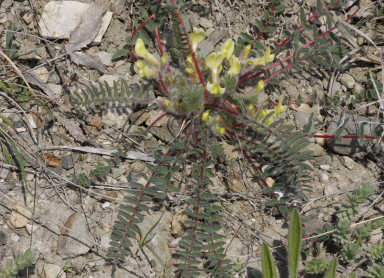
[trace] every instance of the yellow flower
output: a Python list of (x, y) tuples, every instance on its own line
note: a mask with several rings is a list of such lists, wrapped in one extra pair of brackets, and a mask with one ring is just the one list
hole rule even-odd
[(256, 111), (257, 110), (257, 106), (254, 104), (250, 104), (248, 108), (248, 111), (251, 112)]
[(222, 53), (218, 52), (214, 52), (205, 58), (206, 66), (211, 70), (212, 74), (212, 81), (215, 83), (219, 82), (218, 81), (218, 70), (223, 61), (224, 57), (224, 56)]
[(190, 35), (190, 41), (191, 39), (193, 51), (196, 51), (198, 45), (201, 41), (205, 39), (206, 35), (206, 34), (203, 29), (194, 27), (193, 30), (193, 31)]
[(218, 127), (217, 126), (216, 131), (219, 135), (223, 135), (226, 131), (227, 130), (223, 127)]
[(259, 93), (263, 91), (265, 87), (265, 82), (262, 80), (260, 80), (257, 85), (256, 90), (257, 93)]
[(152, 78), (157, 74), (157, 70), (153, 68), (152, 68), (143, 60), (139, 60), (135, 62), (134, 67), (135, 72), (141, 77), (144, 78), (148, 78), (148, 79)]
[(195, 71), (191, 68), (185, 68), (185, 71), (190, 74), (193, 75), (195, 75)]
[(211, 94), (216, 95), (221, 95), (225, 92), (225, 88), (221, 87), (220, 86), (218, 83), (214, 83), (208, 82), (207, 85), (207, 89)]
[(224, 58), (223, 54), (218, 52), (214, 52), (205, 58), (206, 66), (215, 74), (222, 63)]
[(210, 119), (210, 110), (206, 110), (202, 115), (202, 119), (204, 122), (208, 122)]
[(243, 52), (242, 56), (242, 60), (245, 61), (246, 61), (250, 53), (252, 45), (250, 44), (246, 46)]
[(165, 65), (167, 61), (167, 55), (164, 53), (161, 58), (162, 64)]
[(233, 52), (234, 48), (234, 41), (231, 39), (227, 39), (227, 41), (223, 44), (221, 48), (221, 52), (224, 56), (225, 59), (229, 60)]
[(237, 75), (240, 73), (241, 67), (239, 59), (235, 56), (233, 56), (235, 55), (231, 56), (229, 62), (230, 60), (230, 65), (231, 65), (229, 70), (228, 73), (228, 74), (232, 74)]
[(164, 102), (168, 108), (171, 108), (171, 101), (167, 99), (164, 99)]
[(286, 105), (282, 105), (282, 100), (281, 98), (278, 104), (274, 109), (276, 117), (277, 117), (286, 111), (287, 106)]
[(273, 54), (271, 54), (271, 50), (272, 49), (268, 48), (266, 49), (266, 53), (261, 57), (254, 59), (250, 61), (249, 62), (250, 65), (257, 65), (264, 66), (268, 63), (272, 62), (274, 59), (275, 55)]
[(194, 66), (194, 64), (192, 56), (188, 56), (187, 59), (188, 63), (192, 66)]
[(145, 59), (152, 64), (156, 66), (158, 66), (159, 63), (155, 56), (148, 51), (145, 46), (144, 41), (140, 38), (139, 37), (136, 41), (135, 47), (135, 51), (139, 57), (141, 57)]

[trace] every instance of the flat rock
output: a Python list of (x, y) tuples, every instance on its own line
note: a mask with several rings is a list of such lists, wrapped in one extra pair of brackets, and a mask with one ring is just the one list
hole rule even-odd
[(65, 226), (62, 230), (57, 243), (57, 254), (61, 256), (63, 259), (72, 258), (85, 254), (89, 251), (94, 240), (88, 229), (87, 223), (84, 217), (81, 213), (74, 213), (69, 217), (64, 225)]
[[(364, 123), (364, 130), (363, 132), (365, 136), (375, 136), (375, 132), (376, 124), (369, 123), (370, 121), (368, 118), (353, 114), (349, 113), (341, 113), (334, 117), (330, 123), (327, 129), (327, 135), (335, 135), (337, 130), (341, 127), (346, 119), (349, 119), (342, 132), (341, 131), (341, 136), (350, 135), (359, 135), (360, 126)], [(327, 147), (332, 151), (338, 154), (351, 156), (357, 152), (363, 151), (371, 140), (367, 139), (358, 140), (357, 138), (343, 138), (339, 141), (336, 140), (336, 138), (331, 138), (326, 141)]]
[[(44, 10), (38, 24), (40, 35), (46, 38), (57, 39), (69, 39), (72, 31), (80, 24), (90, 5), (88, 4), (75, 1), (51, 1), (44, 6)], [(112, 18), (113, 13), (108, 11), (104, 14), (99, 32), (94, 41), (95, 43), (100, 43), (102, 37), (105, 33), (108, 26)]]

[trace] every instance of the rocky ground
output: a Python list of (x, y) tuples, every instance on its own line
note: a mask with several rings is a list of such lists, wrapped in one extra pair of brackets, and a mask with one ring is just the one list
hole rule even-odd
[[(70, 39), (71, 25), (76, 27), (89, 6), (85, 4), (74, 7), (75, 1), (58, 1), (54, 3), (67, 3), (70, 11), (64, 23), (54, 9), (48, 10), (46, 6), (49, 1), (26, 1), (4, 0), (0, 2), (0, 50), (7, 54), (6, 29), (11, 29), (10, 22), (14, 23), (17, 31), (13, 43), (19, 47), (17, 55), (10, 60), (0, 59), (0, 81), (17, 83), (22, 74), (33, 88), (38, 101), (29, 100), (26, 104), (16, 102), (4, 89), (0, 89), (0, 119), (3, 125), (8, 118), (13, 124), (8, 133), (17, 144), (27, 163), (26, 172), (27, 189), (21, 185), (19, 169), (7, 159), (4, 147), (6, 138), (0, 131), (0, 264), (29, 248), (38, 254), (37, 262), (25, 277), (112, 277), (112, 271), (116, 277), (161, 277), (164, 268), (172, 271), (175, 259), (172, 255), (184, 230), (182, 222), (186, 219), (183, 202), (178, 203), (167, 209), (151, 210), (139, 227), (148, 232), (162, 215), (161, 221), (152, 232), (147, 248), (133, 247), (134, 256), (128, 257), (125, 267), (114, 269), (104, 261), (118, 206), (130, 181), (136, 181), (138, 173), (150, 173), (144, 164), (152, 159), (150, 148), (171, 141), (174, 135), (169, 129), (168, 118), (157, 121), (147, 137), (125, 162), (117, 168), (102, 182), (83, 188), (71, 182), (72, 176), (81, 173), (87, 173), (124, 143), (129, 142), (127, 135), (130, 131), (150, 126), (163, 112), (141, 109), (127, 113), (110, 110), (99, 114), (88, 111), (76, 112), (69, 102), (69, 94), (77, 91), (87, 85), (105, 81), (110, 84), (123, 78), (131, 85), (142, 81), (133, 71), (130, 59), (112, 60), (112, 55), (126, 45), (126, 38), (130, 36), (134, 17), (139, 15), (143, 1), (110, 0), (101, 26), (91, 26), (89, 32), (99, 32), (96, 40), (81, 47)], [(350, 33), (350, 38), (358, 49), (343, 71), (307, 71), (292, 74), (280, 81), (280, 86), (271, 91), (269, 98), (277, 101), (282, 94), (290, 99), (330, 96), (339, 96), (339, 102), (335, 108), (324, 104), (291, 104), (286, 115), (287, 122), (302, 130), (314, 111), (313, 134), (335, 134), (340, 116), (351, 118), (344, 134), (358, 134), (357, 122), (367, 122), (364, 135), (375, 136), (375, 128), (382, 123), (380, 104), (364, 100), (353, 106), (350, 101), (367, 88), (370, 80), (369, 72), (377, 74), (377, 81), (382, 83), (379, 49), (383, 43), (383, 29), (375, 15), (375, 9), (383, 8), (383, 2), (366, 0), (355, 4), (345, 12), (350, 15), (358, 5), (362, 10), (356, 15), (355, 27), (364, 30), (364, 34), (378, 45), (377, 49), (361, 35)], [(308, 163), (314, 168), (311, 174), (313, 191), (309, 195), (309, 201), (299, 203), (304, 218), (306, 235), (314, 233), (326, 223), (332, 223), (340, 204), (355, 187), (367, 183), (373, 184), (376, 190), (369, 203), (362, 204), (363, 220), (383, 214), (382, 156), (374, 154), (374, 147), (381, 144), (380, 140), (359, 141), (348, 139), (337, 142), (311, 138), (309, 148), (316, 158)], [(248, 171), (244, 171), (241, 156), (224, 142), (223, 146), (229, 160), (225, 166), (230, 175), (217, 177), (212, 186), (213, 191), (220, 194), (224, 215), (223, 232), (229, 237), (227, 254), (235, 263), (244, 264), (245, 274), (240, 277), (252, 277), (252, 269), (261, 269), (260, 255), (262, 241), (276, 247), (287, 244), (288, 227), (285, 218), (273, 211), (265, 209), (264, 204), (268, 201)], [(241, 32), (255, 33), (252, 24), (262, 13), (267, 3), (249, 0), (206, 1), (195, 0), (189, 15), (194, 25), (205, 29), (210, 36), (200, 47), (207, 55), (229, 37), (237, 38)], [(300, 5), (308, 12), (314, 4), (309, 1), (286, 1), (288, 5), (281, 22), (289, 28), (298, 18)], [(363, 276), (365, 268), (357, 263), (338, 269), (342, 271), (354, 271)], [(371, 242), (383, 240), (383, 228), (373, 231)], [(72, 48), (82, 53), (81, 59), (66, 55), (64, 49)], [(56, 23), (61, 28), (59, 33), (52, 34), (46, 30)], [(273, 45), (281, 40), (279, 33), (268, 41)], [(41, 103), (45, 103), (52, 111), (51, 115)], [(104, 15), (104, 9), (94, 10)], [(78, 1), (89, 4), (94, 1)], [(321, 22), (319, 28), (326, 28)]]

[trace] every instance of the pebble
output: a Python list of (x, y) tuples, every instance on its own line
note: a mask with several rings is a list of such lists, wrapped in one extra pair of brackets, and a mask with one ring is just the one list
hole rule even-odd
[(351, 75), (347, 74), (342, 74), (340, 77), (340, 83), (345, 86), (349, 89), (353, 89), (353, 86), (354, 88), (356, 82), (354, 78)]
[(347, 168), (351, 170), (355, 167), (355, 161), (351, 158), (347, 156), (344, 156), (340, 158), (341, 161), (343, 165)]
[(325, 155), (325, 151), (323, 147), (319, 145), (314, 143), (311, 143), (302, 150), (304, 151), (312, 151), (312, 155), (315, 157), (319, 157)]
[[(326, 142), (325, 138), (317, 137), (315, 137), (315, 140), (316, 144), (317, 144), (323, 147), (323, 145), (324, 147)], [(314, 135), (325, 135), (325, 133), (321, 132), (319, 132)]]
[(271, 177), (267, 177), (265, 180), (265, 182), (269, 188), (273, 187), (274, 183), (275, 185), (275, 180), (272, 178)]
[(62, 168), (66, 170), (73, 168), (80, 155), (81, 154), (76, 153), (72, 153), (72, 154), (65, 156), (62, 159)]
[(102, 63), (106, 66), (111, 66), (113, 65), (112, 60), (112, 58), (113, 54), (111, 53), (106, 52), (102, 51), (102, 52), (97, 53), (97, 55), (100, 59)]
[(12, 210), (10, 218), (10, 222), (13, 227), (17, 228), (21, 228), (26, 226), (29, 222), (32, 217), (32, 212), (20, 206), (16, 206), (14, 210)]
[(333, 168), (329, 165), (325, 164), (321, 165), (320, 164), (320, 169), (330, 172), (330, 170)]
[(325, 173), (321, 173), (320, 176), (319, 180), (321, 181), (319, 182), (325, 183), (329, 181), (329, 176)]
[(44, 67), (38, 67), (40, 68), (33, 69), (30, 73), (32, 74), (39, 79), (44, 83), (47, 83), (49, 78), (49, 71)]

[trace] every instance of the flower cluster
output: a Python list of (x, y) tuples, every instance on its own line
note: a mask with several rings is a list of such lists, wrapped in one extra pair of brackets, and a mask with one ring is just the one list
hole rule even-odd
[(140, 77), (150, 79), (155, 77), (158, 73), (159, 62), (155, 56), (149, 52), (145, 46), (144, 41), (140, 38), (138, 38), (136, 42), (135, 49), (136, 54), (140, 57), (145, 59), (143, 60), (139, 60), (134, 64), (134, 68), (135, 72), (139, 74)]
[[(263, 56), (255, 58), (249, 58), (252, 48), (251, 44), (247, 45), (239, 55), (234, 54), (235, 43), (232, 39), (228, 39), (221, 47), (219, 51), (212, 52), (206, 57), (191, 56), (187, 57), (187, 62), (188, 66), (184, 69), (188, 76), (184, 76), (179, 70), (171, 68), (167, 66), (167, 71), (163, 75), (169, 87), (169, 94), (162, 100), (165, 109), (172, 113), (184, 113), (189, 111), (180, 92), (184, 89), (179, 87), (183, 84), (196, 90), (200, 83), (194, 82), (199, 78), (203, 78), (198, 68), (201, 63), (203, 66), (203, 73), (209, 73), (208, 79), (205, 88), (203, 85), (202, 89), (208, 91), (211, 96), (226, 99), (229, 92), (225, 86), (226, 83), (221, 81), (221, 75), (230, 76), (237, 76), (241, 73), (242, 69), (252, 66), (264, 66), (274, 61), (275, 56), (268, 47)], [(142, 39), (138, 38), (135, 47), (135, 51), (138, 57), (143, 58), (134, 64), (135, 71), (143, 78), (151, 79), (160, 76), (160, 72), (164, 67), (166, 60), (165, 56), (161, 57), (161, 61), (154, 55), (148, 51)], [(195, 106), (195, 112), (202, 112), (201, 116), (203, 121), (210, 127), (213, 132), (219, 135), (225, 134), (226, 130), (226, 126), (232, 122), (230, 119), (223, 118), (219, 113), (211, 110), (201, 111), (204, 109), (204, 101)], [(286, 106), (280, 101), (278, 105), (273, 109), (263, 109), (258, 113), (259, 108), (257, 103), (250, 103), (248, 107), (248, 113), (251, 115), (258, 115), (258, 120), (262, 120), (269, 115), (265, 125), (269, 125), (273, 122), (286, 110)], [(193, 32), (189, 36), (193, 52), (194, 53), (198, 52), (198, 46), (207, 36), (203, 29), (199, 28), (193, 28)], [(265, 85), (264, 81), (260, 79), (254, 91), (257, 94), (264, 91)], [(195, 64), (197, 60), (199, 65)]]

